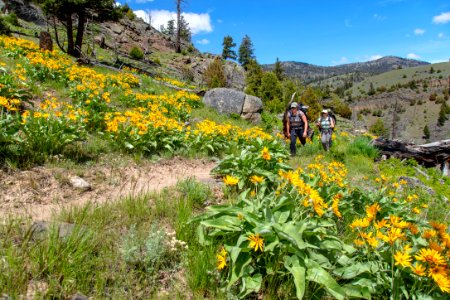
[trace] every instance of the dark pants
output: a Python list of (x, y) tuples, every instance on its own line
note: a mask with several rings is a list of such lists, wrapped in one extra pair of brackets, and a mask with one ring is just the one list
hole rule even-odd
[(298, 129), (291, 129), (290, 136), (290, 149), (291, 155), (296, 155), (296, 143), (297, 137), (298, 137), (302, 145), (305, 145), (306, 141), (306, 138), (303, 137), (304, 128), (300, 128)]

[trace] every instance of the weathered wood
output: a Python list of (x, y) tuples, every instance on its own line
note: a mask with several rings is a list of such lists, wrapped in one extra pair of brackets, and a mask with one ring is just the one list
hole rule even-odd
[(422, 145), (417, 145), (410, 143), (406, 143), (379, 138), (373, 141), (372, 145), (379, 149), (381, 154), (402, 159), (414, 159), (420, 163), (427, 167), (434, 167), (440, 165), (444, 165), (450, 158), (450, 140), (444, 140)]

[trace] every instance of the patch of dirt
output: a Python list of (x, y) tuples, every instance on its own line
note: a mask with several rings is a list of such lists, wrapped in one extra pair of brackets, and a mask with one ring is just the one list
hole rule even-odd
[[(94, 203), (105, 203), (129, 196), (133, 196), (154, 191), (159, 191), (166, 187), (175, 185), (178, 181), (192, 177), (198, 181), (207, 184), (213, 184), (215, 181), (210, 174), (211, 170), (215, 167), (215, 163), (204, 160), (190, 160), (179, 158), (160, 161), (156, 163), (146, 162), (138, 164), (118, 158), (112, 159), (89, 166), (71, 168), (51, 167), (37, 167), (24, 171), (16, 171), (8, 173), (0, 170), (0, 219), (9, 216), (30, 218), (34, 220), (50, 220), (52, 213), (71, 206), (81, 206), (89, 202)], [(86, 191), (78, 190), (72, 187), (69, 179), (73, 176), (79, 176), (91, 185), (91, 189)]]

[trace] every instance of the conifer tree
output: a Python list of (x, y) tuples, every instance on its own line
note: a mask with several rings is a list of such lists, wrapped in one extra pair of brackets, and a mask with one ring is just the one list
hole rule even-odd
[(256, 61), (252, 59), (247, 65), (246, 82), (246, 88), (245, 92), (248, 94), (259, 97), (259, 93), (261, 84), (261, 80), (263, 75), (263, 73), (262, 69)]
[(430, 131), (428, 125), (425, 125), (424, 130), (423, 128), (424, 137), (427, 141), (430, 137)]
[[(41, 3), (44, 11), (47, 15), (52, 17), (62, 23), (66, 29), (67, 37), (67, 50), (59, 41), (55, 23), (56, 42), (62, 50), (75, 57), (80, 57), (86, 23), (88, 19), (89, 14), (96, 14), (98, 19), (107, 19), (112, 17), (115, 1), (113, 0), (38, 0), (38, 3)], [(74, 19), (76, 19), (77, 25), (73, 26)], [(76, 34), (74, 37), (74, 30), (76, 27)]]
[(274, 72), (276, 76), (279, 81), (283, 81), (284, 79), (284, 71), (281, 62), (280, 62), (278, 57), (277, 57), (274, 68)]
[(232, 37), (228, 35), (224, 37), (222, 45), (223, 45), (223, 48), (222, 57), (224, 60), (229, 59), (235, 60), (237, 57), (236, 52), (232, 49), (237, 46), (236, 45), (234, 42)]
[(282, 99), (282, 87), (275, 73), (273, 72), (265, 72), (261, 79), (261, 84), (259, 88), (259, 95), (268, 110), (272, 112), (279, 112), (283, 111), (284, 107), (284, 103)]
[(448, 119), (447, 114), (448, 108), (445, 102), (444, 101), (441, 105), (441, 106), (438, 119), (438, 126), (442, 127)]
[(252, 61), (250, 60), (255, 60), (253, 45), (249, 36), (245, 35), (243, 39), (239, 48), (239, 55), (238, 60), (241, 65), (247, 70), (247, 65)]
[(175, 34), (175, 20), (172, 19), (168, 21), (167, 26), (167, 30), (166, 28), (165, 33), (171, 36), (174, 36)]

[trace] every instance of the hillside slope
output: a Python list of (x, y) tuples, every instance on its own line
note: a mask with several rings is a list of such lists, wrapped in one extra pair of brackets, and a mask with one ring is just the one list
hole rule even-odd
[[(426, 62), (408, 59), (392, 56), (387, 56), (373, 61), (345, 64), (334, 66), (319, 66), (301, 62), (296, 62), (290, 61), (281, 63), (286, 75), (292, 78), (296, 78), (308, 83), (320, 81), (336, 76), (347, 74), (358, 73), (357, 77), (378, 74), (390, 71), (399, 68), (407, 68), (430, 64)], [(265, 70), (274, 70), (274, 64), (262, 65)]]

